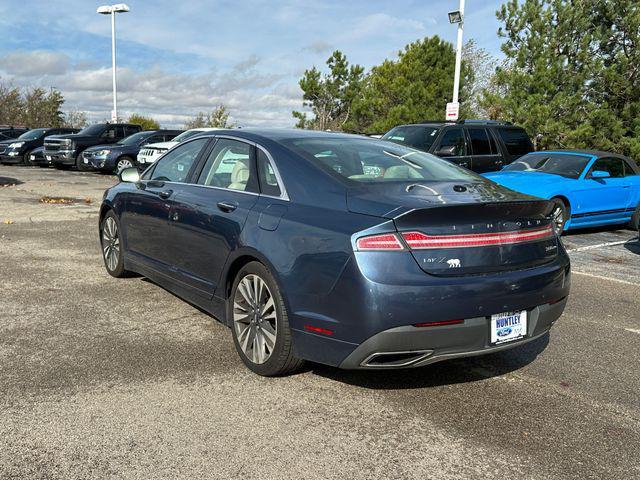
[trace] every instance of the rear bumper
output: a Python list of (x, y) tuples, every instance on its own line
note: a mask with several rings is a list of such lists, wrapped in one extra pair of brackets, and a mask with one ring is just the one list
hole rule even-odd
[(490, 345), (490, 317), (479, 317), (465, 320), (463, 324), (446, 326), (422, 327), (406, 326), (393, 328), (376, 334), (358, 346), (338, 367), (346, 369), (382, 369), (419, 367), (449, 359), (476, 356), (514, 348), (539, 338), (548, 332), (553, 324), (563, 313), (567, 300), (566, 298), (556, 303), (541, 305), (528, 310), (528, 322), (527, 335), (522, 339), (500, 345)]
[[(562, 314), (570, 288), (570, 264), (561, 245), (559, 255), (550, 263), (529, 269), (484, 275), (453, 277), (441, 277), (425, 274), (409, 254), (356, 255), (345, 267), (343, 273), (328, 295), (289, 296), (289, 319), (298, 355), (308, 360), (344, 368), (391, 368), (366, 366), (365, 359), (377, 352), (421, 352), (425, 355), (401, 366), (410, 367), (420, 366), (450, 358), (478, 355), (515, 347), (543, 335)], [(497, 346), (490, 344), (490, 318), (495, 313), (528, 310), (527, 337)], [(440, 322), (463, 319), (463, 324), (425, 327), (413, 327), (418, 323)], [(291, 291), (297, 287), (285, 285), (284, 291)], [(325, 330), (331, 334), (316, 333)]]

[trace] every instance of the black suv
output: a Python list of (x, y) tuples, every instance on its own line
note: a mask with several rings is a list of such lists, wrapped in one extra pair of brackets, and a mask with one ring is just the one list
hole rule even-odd
[(44, 155), (56, 168), (63, 169), (75, 166), (80, 170), (84, 170), (82, 154), (85, 149), (92, 146), (106, 144), (113, 144), (128, 136), (141, 131), (140, 125), (113, 123), (103, 123), (89, 126), (85, 128), (76, 134), (50, 136), (44, 139)]
[(77, 133), (79, 129), (60, 127), (62, 128), (38, 128), (27, 131), (15, 139), (0, 141), (0, 163), (7, 164), (21, 164), (29, 165), (31, 164), (29, 159), (31, 151), (42, 146), (45, 138), (50, 135), (69, 134)]
[(381, 138), (394, 142), (412, 147), (439, 156), (478, 173), (495, 171), (512, 162), (521, 156), (534, 150), (531, 140), (523, 128), (514, 126), (508, 122), (463, 120), (455, 123), (439, 122), (426, 122), (418, 124), (396, 126)]

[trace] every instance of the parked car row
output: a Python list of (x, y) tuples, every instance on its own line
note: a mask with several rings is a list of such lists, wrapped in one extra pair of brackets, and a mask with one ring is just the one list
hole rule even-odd
[[(634, 162), (623, 156), (597, 151), (561, 151), (533, 152), (533, 145), (525, 130), (507, 122), (468, 120), (453, 123), (429, 121), (419, 124), (397, 126), (383, 135), (381, 139), (433, 154), (454, 164), (483, 175), (492, 181), (516, 191), (552, 201), (554, 205), (554, 224), (560, 232), (575, 228), (627, 223), (636, 230), (640, 221), (640, 170)], [(0, 162), (66, 168), (117, 173), (133, 166), (143, 171), (177, 145), (195, 136), (213, 132), (216, 128), (199, 128), (187, 130), (155, 130), (141, 131), (141, 126), (122, 123), (103, 123), (90, 126), (82, 130), (63, 128), (40, 128), (23, 132), (18, 138), (0, 142)], [(353, 174), (372, 181), (380, 177), (391, 180), (383, 165), (369, 165), (361, 158), (348, 165), (340, 161), (331, 166), (336, 172)], [(340, 158), (334, 151), (321, 153), (328, 164)], [(5, 134), (16, 134), (24, 130), (6, 127)]]

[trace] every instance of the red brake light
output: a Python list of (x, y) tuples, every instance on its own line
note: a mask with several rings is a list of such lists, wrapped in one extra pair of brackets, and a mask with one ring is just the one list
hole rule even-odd
[(521, 243), (552, 238), (554, 234), (551, 225), (538, 229), (491, 233), (475, 234), (447, 235), (429, 235), (419, 232), (408, 232), (402, 233), (403, 237), (411, 249), (457, 248), (501, 245)]
[(311, 325), (304, 325), (304, 329), (307, 331), (314, 333), (318, 333), (328, 335), (333, 335), (334, 331), (333, 330), (325, 329), (320, 327), (316, 327)]
[(416, 327), (427, 327), (438, 326), (451, 325), (462, 324), (464, 321), (464, 319), (458, 319), (454, 320), (438, 321), (431, 322), (417, 323), (413, 325)]
[(403, 250), (403, 246), (398, 238), (395, 234), (378, 234), (380, 235), (375, 235), (358, 238), (356, 242), (356, 247), (358, 251)]

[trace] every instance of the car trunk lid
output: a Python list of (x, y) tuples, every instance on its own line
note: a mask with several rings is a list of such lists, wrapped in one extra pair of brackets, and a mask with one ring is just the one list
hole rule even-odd
[(490, 182), (477, 181), (473, 183), (439, 182), (359, 187), (350, 190), (347, 197), (348, 206), (351, 211), (393, 219), (404, 245), (410, 252), (422, 270), (429, 274), (452, 276), (485, 274), (502, 271), (529, 268), (549, 262), (557, 255), (558, 240), (553, 231), (550, 215), (552, 207), (550, 202), (509, 190)]

